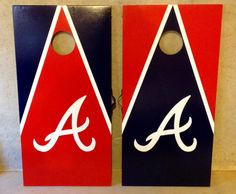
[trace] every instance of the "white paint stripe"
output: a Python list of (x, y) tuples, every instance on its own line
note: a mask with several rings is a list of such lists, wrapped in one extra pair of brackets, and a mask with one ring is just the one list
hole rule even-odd
[(162, 33), (169, 15), (172, 7), (172, 5), (168, 5), (162, 20), (160, 26), (158, 30), (151, 48), (147, 58), (143, 69), (139, 79), (132, 97), (127, 110), (125, 114), (124, 118), (122, 122), (122, 133), (123, 133), (130, 115), (132, 110), (138, 94), (141, 87), (146, 74), (153, 56), (157, 46)]
[(99, 103), (104, 116), (106, 122), (109, 129), (110, 133), (112, 133), (111, 128), (111, 122), (108, 115), (104, 104), (99, 91), (96, 83), (91, 70), (87, 59), (85, 54), (80, 40), (75, 28), (69, 12), (67, 6), (63, 6), (63, 9), (64, 11), (69, 24), (74, 38), (77, 45), (82, 58), (84, 64), (92, 85), (94, 89), (95, 93)]
[(186, 48), (190, 61), (194, 74), (199, 90), (201, 95), (206, 112), (212, 129), (213, 134), (214, 132), (214, 122), (209, 106), (204, 89), (202, 85), (202, 84), (197, 68), (192, 51), (189, 43), (185, 29), (180, 12), (178, 6), (179, 5), (174, 5), (174, 8), (178, 22), (181, 32)]
[(58, 18), (61, 8), (61, 6), (57, 6), (56, 10), (55, 11), (54, 15), (49, 32), (47, 37), (43, 51), (41, 56), (37, 70), (35, 76), (30, 92), (26, 105), (24, 111), (21, 121), (20, 126), (20, 134), (22, 134), (24, 127), (28, 114), (30, 108), (34, 95), (36, 89), (40, 76), (44, 63), (48, 50), (48, 49), (50, 45), (53, 34)]

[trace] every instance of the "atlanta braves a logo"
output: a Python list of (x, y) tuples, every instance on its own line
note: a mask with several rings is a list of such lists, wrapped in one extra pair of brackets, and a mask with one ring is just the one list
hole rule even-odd
[[(180, 122), (181, 116), (185, 106), (190, 98), (192, 96), (190, 95), (181, 100), (171, 109), (162, 122), (156, 132), (154, 132), (151, 134), (146, 138), (146, 142), (151, 141), (145, 145), (140, 145), (135, 138), (134, 143), (134, 145), (137, 150), (141, 152), (146, 152), (152, 149), (157, 143), (161, 136), (172, 135), (174, 135), (176, 141), (178, 145), (183, 151), (187, 152), (191, 152), (195, 150), (197, 145), (197, 141), (196, 138), (193, 138), (193, 144), (189, 146), (185, 145), (181, 138), (180, 133), (181, 133), (187, 130), (191, 126), (192, 122), (192, 118), (190, 116), (189, 118), (187, 122), (187, 123), (182, 126), (180, 126)], [(174, 128), (172, 129), (165, 129), (165, 128), (167, 124), (174, 115)]]
[[(73, 135), (75, 141), (79, 148), (84, 151), (87, 152), (94, 150), (96, 143), (95, 139), (93, 137), (89, 146), (84, 145), (81, 140), (79, 136), (79, 133), (83, 131), (88, 127), (89, 123), (89, 119), (87, 116), (85, 121), (81, 126), (77, 126), (77, 123), (80, 110), (83, 103), (86, 97), (87, 96), (84, 96), (80, 98), (70, 106), (63, 116), (54, 132), (50, 133), (47, 137), (46, 135), (45, 141), (50, 141), (46, 144), (44, 145), (39, 145), (34, 138), (33, 143), (33, 144), (36, 150), (40, 151), (41, 152), (46, 152), (53, 148), (53, 147), (56, 143), (59, 137), (67, 135)], [(70, 117), (71, 115), (71, 129), (63, 129), (64, 126), (66, 122)]]

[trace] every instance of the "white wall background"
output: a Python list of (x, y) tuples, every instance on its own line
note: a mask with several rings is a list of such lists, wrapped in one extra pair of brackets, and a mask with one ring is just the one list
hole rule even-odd
[[(44, 5), (51, 4), (98, 5), (113, 5), (112, 31), (113, 63), (112, 71), (113, 81), (113, 92), (117, 99), (120, 94), (121, 87), (122, 39), (122, 13), (121, 4), (140, 4), (187, 3), (224, 3), (220, 61), (219, 70), (218, 88), (216, 112), (215, 135), (213, 161), (213, 170), (236, 170), (236, 80), (236, 1), (232, 0), (211, 1), (207, 0), (183, 1), (140, 0), (133, 1), (129, 0), (93, 0), (89, 1), (83, 0), (79, 1), (33, 0), (1, 0), (0, 5), (0, 171), (16, 171), (21, 170), (21, 156), (18, 113), (17, 86), (16, 79), (16, 74), (13, 33), (13, 26), (11, 6), (15, 4), (30, 4), (28, 5), (39, 4)], [(121, 139), (120, 134), (121, 124), (121, 112), (118, 105), (113, 118), (113, 170), (119, 172), (121, 167)]]

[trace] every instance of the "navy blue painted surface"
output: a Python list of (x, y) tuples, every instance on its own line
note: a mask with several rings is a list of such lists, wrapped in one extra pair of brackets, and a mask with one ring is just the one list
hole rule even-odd
[[(123, 152), (122, 161), (122, 185), (166, 185), (205, 186), (210, 185), (211, 163), (213, 135), (211, 128), (190, 63), (185, 46), (184, 46), (180, 52), (175, 55), (167, 55), (162, 52), (158, 45), (153, 57), (130, 116), (123, 134), (122, 148)], [(185, 107), (181, 117), (180, 126), (184, 125), (188, 121), (188, 117), (192, 117), (192, 124), (190, 128), (181, 134), (181, 138), (186, 145), (192, 145), (194, 136), (197, 140), (197, 148), (192, 152), (185, 152), (178, 146), (174, 135), (161, 136), (154, 148), (147, 152), (139, 152), (134, 146), (135, 138), (139, 144), (146, 145), (146, 139), (151, 133), (155, 132), (169, 111), (182, 99), (188, 95), (192, 95)], [(163, 33), (169, 30), (174, 30), (180, 33), (179, 28), (174, 11), (172, 10), (166, 24)], [(167, 125), (165, 129), (173, 129), (174, 125), (174, 118), (172, 118)]]
[(79, 6), (81, 7), (73, 6), (68, 6), (69, 11), (71, 15), (72, 19), (79, 37), (88, 61), (104, 103), (109, 116), (111, 117), (111, 55), (111, 7), (101, 6)]
[(50, 27), (54, 14), (56, 6), (13, 6), (14, 31), (15, 41), (16, 60), (17, 68), (18, 92), (19, 102), (20, 120), (23, 114), (30, 91), (35, 75), (39, 62)]

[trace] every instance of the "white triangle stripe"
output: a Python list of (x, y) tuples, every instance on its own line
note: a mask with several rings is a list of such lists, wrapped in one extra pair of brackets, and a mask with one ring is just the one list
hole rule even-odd
[(67, 6), (63, 6), (63, 9), (70, 27), (74, 38), (77, 45), (82, 58), (84, 64), (92, 85), (93, 87), (98, 101), (101, 109), (102, 111), (110, 133), (112, 133), (111, 130), (111, 122), (108, 115), (104, 104), (99, 91), (96, 83), (91, 70), (87, 59), (85, 54), (80, 40), (75, 28), (69, 12)]
[(84, 52), (80, 41), (74, 26), (67, 7), (66, 6), (57, 6), (56, 10), (54, 14), (53, 18), (47, 38), (44, 47), (40, 60), (35, 76), (30, 92), (26, 105), (21, 121), (20, 126), (20, 134), (22, 134), (24, 127), (28, 114), (34, 95), (43, 67), (46, 57), (52, 38), (58, 19), (61, 9), (63, 7), (66, 17), (72, 32), (80, 53), (85, 66), (87, 72), (95, 92), (97, 98), (104, 116), (106, 122), (109, 130), (111, 134), (111, 123), (105, 107), (100, 94), (97, 86), (92, 74), (91, 70)]
[(214, 132), (214, 122), (208, 102), (206, 96), (196, 65), (192, 52), (186, 33), (180, 13), (178, 6), (179, 5), (168, 5), (160, 26), (157, 33), (150, 51), (139, 79), (132, 97), (127, 110), (125, 114), (125, 116), (122, 122), (122, 134), (124, 131), (127, 123), (132, 110), (138, 94), (141, 87), (147, 71), (149, 67), (152, 58), (158, 44), (159, 40), (164, 28), (166, 23), (172, 7), (174, 7), (175, 12), (180, 29), (183, 39), (189, 58), (194, 74), (199, 90), (208, 118), (213, 134)]
[(144, 79), (145, 77), (151, 61), (157, 46), (161, 36), (167, 20), (171, 10), (172, 6), (173, 5), (168, 5), (167, 7), (164, 15), (159, 28), (156, 35), (151, 48), (149, 52), (148, 56), (144, 65), (142, 72), (140, 76), (137, 84), (130, 102), (127, 110), (125, 114), (124, 118), (122, 122), (122, 133), (123, 133), (127, 123), (132, 110), (138, 94), (141, 87)]
[(209, 106), (204, 89), (200, 78), (196, 64), (194, 58), (189, 42), (187, 36), (185, 29), (180, 12), (178, 6), (179, 5), (174, 5), (174, 8), (177, 19), (180, 29), (183, 39), (185, 45), (189, 58), (194, 74), (199, 90), (201, 95), (202, 99), (210, 125), (211, 125), (212, 132), (214, 133), (214, 121)]
[(48, 49), (50, 45), (54, 30), (58, 19), (61, 8), (61, 6), (57, 6), (57, 7), (54, 14), (53, 18), (48, 35), (45, 43), (41, 57), (39, 63), (35, 76), (30, 92), (26, 105), (24, 111), (20, 124), (20, 134), (22, 134), (24, 127), (28, 114), (32, 101), (40, 76), (41, 72), (43, 68), (44, 63), (48, 50)]

